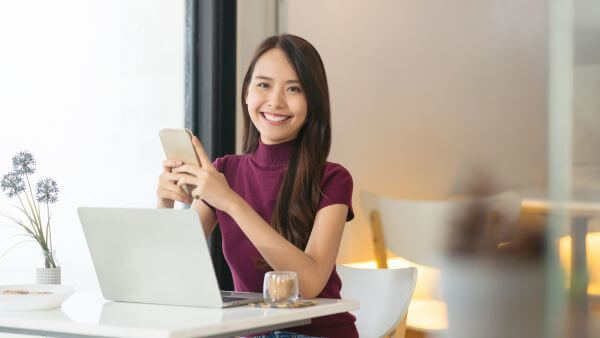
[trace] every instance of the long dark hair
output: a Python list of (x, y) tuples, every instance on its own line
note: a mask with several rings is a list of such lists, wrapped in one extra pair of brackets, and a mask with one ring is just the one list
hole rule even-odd
[(245, 100), (256, 62), (266, 52), (274, 48), (279, 48), (285, 53), (297, 76), (307, 101), (307, 117), (295, 140), (295, 149), (287, 170), (284, 176), (272, 216), (271, 223), (275, 230), (300, 249), (304, 250), (311, 232), (321, 195), (320, 183), (326, 160), (329, 154), (331, 143), (330, 102), (326, 75), (322, 60), (314, 47), (306, 40), (297, 36), (286, 34), (265, 39), (257, 49), (244, 78), (241, 96), (242, 107), (244, 115), (243, 153), (252, 153), (258, 148), (260, 133), (251, 121)]

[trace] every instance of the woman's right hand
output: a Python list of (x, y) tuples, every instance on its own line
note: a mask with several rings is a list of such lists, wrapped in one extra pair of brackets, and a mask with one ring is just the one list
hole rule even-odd
[(177, 185), (176, 174), (172, 174), (172, 169), (183, 165), (182, 161), (174, 160), (165, 160), (163, 163), (163, 171), (160, 175), (157, 190), (158, 201), (157, 206), (159, 208), (174, 208), (174, 201), (178, 201), (182, 203), (191, 204), (193, 199), (180, 187)]

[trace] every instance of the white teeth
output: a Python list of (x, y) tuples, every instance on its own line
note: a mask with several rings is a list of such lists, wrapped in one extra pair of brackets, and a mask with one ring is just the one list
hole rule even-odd
[(263, 114), (267, 120), (274, 122), (280, 122), (285, 120), (289, 118), (289, 116), (274, 115), (274, 114), (267, 113), (263, 113)]

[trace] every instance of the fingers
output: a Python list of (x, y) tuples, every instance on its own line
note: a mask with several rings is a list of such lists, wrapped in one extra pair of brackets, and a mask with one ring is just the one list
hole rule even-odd
[(178, 175), (177, 177), (177, 181), (176, 185), (179, 187), (183, 187), (182, 186), (187, 184), (188, 185), (198, 186), (199, 184), (197, 178), (189, 175)]
[(192, 202), (190, 198), (186, 195), (182, 193), (179, 193), (172, 191), (161, 189), (160, 188), (157, 192), (157, 196), (160, 198), (173, 200), (178, 201), (182, 203), (190, 204)]
[(194, 199), (199, 200), (197, 199), (201, 199), (201, 189), (198, 187), (197, 187), (191, 191), (191, 195), (193, 198)]
[(165, 180), (161, 178), (157, 190), (157, 196), (164, 199), (169, 199), (178, 201), (184, 203), (192, 203), (187, 193), (183, 189), (172, 182)]
[(202, 174), (203, 169), (199, 167), (194, 165), (186, 164), (172, 169), (172, 173), (178, 174), (181, 173), (189, 174), (194, 176), (198, 176)]
[(193, 188), (190, 193), (190, 194), (194, 199), (198, 199), (202, 198), (203, 191), (206, 189), (206, 180), (210, 174), (205, 169), (199, 177), (195, 177), (187, 175), (180, 178), (177, 182), (177, 186), (181, 187), (184, 185), (192, 186)]
[(184, 163), (183, 162), (179, 160), (164, 160), (162, 164), (163, 166), (163, 172), (171, 172), (172, 169), (180, 166)]
[(159, 190), (163, 190), (171, 192), (182, 195), (183, 196), (188, 196), (188, 195), (181, 187), (181, 186), (173, 182), (162, 182), (159, 186)]
[(160, 175), (159, 180), (162, 181), (168, 182), (171, 184), (178, 181), (184, 177), (187, 176), (191, 176), (186, 173), (165, 172)]
[(161, 173), (157, 190), (157, 196), (162, 199), (167, 199), (189, 204), (192, 202), (188, 194), (179, 186), (174, 182), (178, 181), (181, 176), (186, 176), (186, 174), (178, 174), (171, 171), (183, 165), (182, 161), (178, 160), (166, 160), (162, 162), (163, 168), (163, 173)]
[(203, 168), (208, 169), (214, 169), (213, 165), (199, 140), (195, 135), (192, 140), (195, 149), (200, 161)]

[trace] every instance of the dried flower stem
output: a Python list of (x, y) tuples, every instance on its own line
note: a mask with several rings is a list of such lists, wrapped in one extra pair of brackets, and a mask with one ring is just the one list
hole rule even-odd
[(48, 244), (50, 252), (53, 252), (52, 243), (52, 238), (50, 230), (50, 223), (51, 215), (49, 209), (49, 204), (50, 203), (46, 202), (47, 211), (47, 215), (46, 234), (46, 241)]
[[(26, 191), (23, 191), (28, 208), (26, 206), (20, 193), (16, 195), (22, 207), (16, 206), (27, 218), (30, 226), (28, 226), (23, 222), (5, 214), (1, 215), (11, 220), (23, 228), (23, 230), (39, 244), (45, 257), (46, 262), (46, 266), (52, 268), (56, 267), (52, 251), (50, 225), (50, 215), (48, 202), (47, 204), (47, 214), (46, 231), (43, 230), (41, 215), (32, 194), (31, 196)], [(4, 256), (9, 251), (18, 245), (25, 242), (20, 242), (12, 246), (0, 256), (0, 258)], [(27, 179), (29, 190), (32, 193), (31, 186), (29, 180)]]
[[(44, 178), (37, 183), (36, 189), (37, 195), (34, 195), (29, 176), (33, 174), (36, 170), (36, 162), (31, 153), (27, 151), (21, 151), (12, 158), (13, 171), (3, 176), (0, 182), (0, 186), (9, 198), (16, 196), (20, 202), (20, 206), (14, 206), (26, 216), (25, 222), (18, 218), (12, 217), (6, 214), (0, 214), (0, 216), (7, 218), (22, 228), (25, 232), (23, 235), (33, 238), (40, 246), (45, 257), (45, 264), (47, 268), (56, 268), (56, 263), (53, 256), (52, 235), (50, 229), (51, 214), (49, 208), (49, 204), (57, 201), (59, 189), (55, 181), (50, 178)], [(46, 215), (47, 217), (45, 226), (42, 217), (42, 208), (41, 203), (45, 203), (47, 211)], [(26, 187), (24, 181), (28, 182)], [(24, 194), (24, 198), (20, 195)]]
[(33, 193), (29, 179), (29, 177), (26, 173), (25, 175), (26, 179), (30, 194), (32, 202), (33, 202), (33, 208), (32, 213), (37, 216), (39, 224), (41, 223), (41, 219), (40, 214), (35, 202), (34, 201), (34, 197)]
[[(16, 207), (20, 210), (26, 215), (28, 219), (30, 224), (32, 225), (32, 229), (31, 232), (33, 232), (37, 237), (38, 233), (36, 226), (35, 228), (36, 220), (31, 218), (33, 217), (28, 213), (22, 200), (20, 196), (21, 195), (17, 195), (18, 198), (22, 208)], [(27, 197), (27, 202), (31, 205), (28, 198)], [(26, 226), (20, 222), (19, 220), (19, 224), (21, 224), (22, 226)]]

